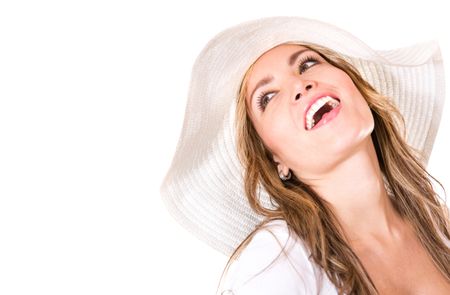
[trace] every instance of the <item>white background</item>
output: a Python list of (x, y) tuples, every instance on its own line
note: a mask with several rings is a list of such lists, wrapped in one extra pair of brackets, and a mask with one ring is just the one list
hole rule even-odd
[[(196, 57), (210, 38), (229, 26), (258, 17), (284, 15), (314, 18), (334, 24), (351, 32), (376, 49), (390, 49), (433, 39), (439, 40), (448, 72), (450, 68), (450, 42), (448, 9), (444, 5), (445, 1), (293, 1), (166, 1), (162, 4), (151, 4), (157, 1), (91, 1), (2, 1), (0, 5), (0, 294), (214, 294), (227, 258), (198, 240), (174, 222), (161, 203), (159, 187), (170, 164), (181, 129), (191, 68)], [(447, 152), (449, 148), (450, 105), (447, 101), (428, 170), (449, 189), (450, 183)]]

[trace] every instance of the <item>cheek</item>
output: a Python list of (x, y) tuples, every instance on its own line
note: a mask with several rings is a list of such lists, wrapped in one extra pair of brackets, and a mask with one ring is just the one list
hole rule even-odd
[(343, 95), (346, 95), (342, 99), (346, 101), (348, 105), (352, 105), (355, 109), (365, 108), (369, 108), (366, 101), (352, 80), (345, 72), (339, 70), (340, 74), (336, 76), (336, 84), (342, 91)]
[(347, 105), (351, 106), (346, 112), (349, 116), (350, 120), (352, 120), (351, 124), (355, 126), (360, 126), (361, 130), (366, 130), (367, 129), (370, 133), (374, 126), (374, 120), (369, 106), (367, 102), (349, 76), (345, 74), (345, 75), (340, 82), (344, 88), (346, 95)]
[(346, 92), (359, 92), (356, 86), (353, 82), (351, 78), (343, 71), (339, 69), (337, 69), (337, 73), (336, 74), (335, 79), (337, 82), (336, 86), (337, 85), (340, 88), (345, 89)]
[(292, 129), (288, 126), (288, 121), (283, 119), (278, 120), (269, 120), (265, 122), (259, 126), (258, 133), (264, 143), (272, 152), (279, 153), (283, 145), (286, 145), (289, 140), (290, 136), (289, 137), (288, 131)]

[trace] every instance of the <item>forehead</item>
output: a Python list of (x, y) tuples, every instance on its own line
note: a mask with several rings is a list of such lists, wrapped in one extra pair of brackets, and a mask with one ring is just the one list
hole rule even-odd
[(309, 49), (306, 47), (301, 45), (293, 44), (282, 44), (272, 48), (264, 53), (259, 57), (255, 60), (254, 67), (255, 67), (259, 66), (270, 61), (270, 60), (286, 56), (296, 51), (303, 49)]
[(273, 69), (275, 64), (282, 64), (287, 66), (289, 56), (295, 52), (303, 49), (307, 49), (305, 46), (293, 44), (282, 44), (272, 48), (261, 55), (254, 63), (251, 70), (248, 75), (247, 80), (246, 95), (246, 99), (249, 100), (251, 92), (258, 82), (260, 80), (273, 72), (270, 70)]

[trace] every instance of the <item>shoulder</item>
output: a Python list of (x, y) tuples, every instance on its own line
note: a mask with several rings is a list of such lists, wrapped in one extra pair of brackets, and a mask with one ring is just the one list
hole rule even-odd
[(315, 271), (313, 265), (309, 259), (309, 252), (303, 243), (294, 232), (290, 233), (287, 225), (284, 220), (273, 220), (266, 224), (257, 232), (238, 258), (231, 265), (227, 273), (222, 290), (223, 294), (227, 294), (226, 290), (231, 294), (239, 295), (250, 294), (310, 294), (317, 293)]

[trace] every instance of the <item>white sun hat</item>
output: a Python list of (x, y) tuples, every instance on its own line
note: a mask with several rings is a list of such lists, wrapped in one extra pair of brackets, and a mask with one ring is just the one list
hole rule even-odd
[[(443, 63), (438, 43), (434, 41), (419, 43), (408, 47), (390, 50), (374, 50), (350, 33), (324, 22), (300, 17), (269, 17), (245, 22), (222, 31), (208, 42), (197, 58), (193, 67), (183, 126), (174, 157), (160, 189), (163, 200), (173, 217), (189, 231), (215, 249), (226, 255), (230, 254), (264, 218), (251, 210), (243, 189), (243, 169), (237, 155), (234, 125), (234, 114), (241, 81), (249, 66), (266, 51), (282, 43), (293, 42), (317, 44), (332, 49), (357, 68), (363, 78), (382, 94), (391, 97), (405, 119), (406, 127), (406, 140), (412, 147), (420, 151), (423, 164), (427, 164), (438, 129), (444, 103), (444, 76)], [(261, 199), (265, 207), (272, 207), (267, 193), (261, 188)]]

